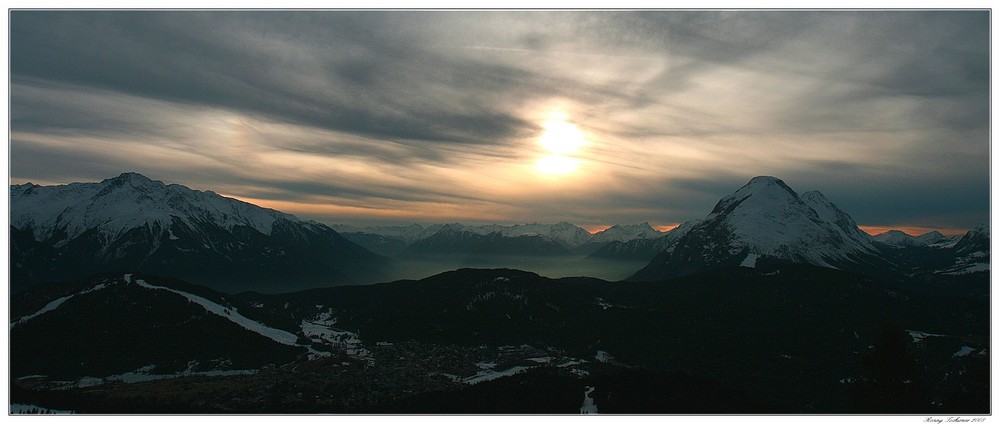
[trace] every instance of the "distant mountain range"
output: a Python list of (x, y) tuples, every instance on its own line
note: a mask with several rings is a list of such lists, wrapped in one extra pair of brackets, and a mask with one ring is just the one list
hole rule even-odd
[(219, 290), (278, 292), (314, 287), (389, 281), (396, 259), (446, 257), (450, 259), (516, 256), (540, 258), (588, 255), (584, 260), (647, 261), (630, 279), (646, 281), (662, 280), (727, 267), (751, 267), (772, 262), (803, 263), (882, 276), (926, 275), (985, 271), (989, 269), (989, 226), (985, 223), (958, 240), (933, 232), (915, 238), (895, 230), (873, 237), (860, 230), (852, 218), (817, 191), (798, 194), (777, 177), (756, 177), (731, 195), (723, 197), (705, 219), (689, 221), (668, 232), (657, 231), (647, 223), (613, 226), (594, 234), (565, 221), (554, 224), (482, 225), (446, 224), (359, 228), (340, 225), (332, 227), (208, 192), (155, 181), (131, 172), (101, 182), (45, 187), (29, 183), (10, 187), (11, 213), (10, 248), (12, 289), (17, 290), (36, 282), (72, 280), (103, 272), (148, 272), (205, 284)]
[(917, 236), (913, 236), (898, 230), (890, 230), (872, 237), (877, 242), (886, 245), (899, 248), (906, 247), (926, 246), (945, 247), (952, 247), (958, 240), (961, 236), (955, 236), (949, 237), (944, 235), (937, 231), (933, 231)]
[[(344, 225), (333, 225), (335, 229), (347, 238), (375, 252), (388, 256), (395, 256), (407, 250), (407, 246), (417, 244), (416, 248), (409, 249), (408, 254), (446, 253), (431, 247), (446, 244), (453, 246), (447, 253), (470, 252), (490, 252), (500, 254), (531, 254), (554, 255), (589, 254), (611, 243), (620, 243), (636, 240), (650, 240), (662, 237), (668, 233), (656, 230), (647, 223), (635, 224), (617, 224), (599, 232), (592, 234), (580, 227), (567, 222), (560, 222), (555, 224), (536, 223), (507, 225), (492, 224), (486, 225), (466, 225), (458, 223), (430, 225), (426, 227), (416, 224), (405, 226), (375, 226), (359, 227)], [(493, 248), (482, 244), (491, 243), (515, 245), (524, 244), (536, 246), (532, 250), (521, 252), (510, 251), (504, 247)], [(543, 239), (548, 242), (523, 240), (517, 241), (512, 239), (527, 238)], [(461, 233), (491, 237), (487, 239), (465, 235)], [(434, 241), (430, 243), (418, 243), (433, 237)], [(420, 245), (433, 248), (429, 250), (421, 250)], [(444, 242), (448, 237), (456, 238), (452, 241)]]

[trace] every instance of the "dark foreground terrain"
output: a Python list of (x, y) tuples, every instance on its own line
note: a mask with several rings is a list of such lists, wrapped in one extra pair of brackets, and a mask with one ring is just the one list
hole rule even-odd
[(985, 273), (909, 282), (876, 280), (856, 274), (803, 265), (784, 265), (767, 268), (731, 268), (660, 282), (610, 282), (588, 278), (549, 279), (524, 271), (461, 269), (421, 280), (310, 290), (286, 294), (225, 294), (179, 281), (144, 275), (106, 275), (66, 284), (45, 284), (15, 295), (11, 302), (11, 403), (89, 413), (579, 413), (587, 387), (599, 413), (854, 413), (989, 414), (989, 276)]

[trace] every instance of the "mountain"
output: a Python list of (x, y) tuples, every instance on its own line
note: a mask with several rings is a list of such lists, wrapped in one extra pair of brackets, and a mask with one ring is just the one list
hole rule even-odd
[(168, 185), (135, 173), (125, 173), (97, 183), (74, 183), (60, 186), (12, 185), (10, 189), (10, 247), (12, 287), (16, 289), (37, 282), (74, 279), (101, 272), (149, 272), (197, 282), (225, 291), (256, 290), (270, 292), (290, 291), (310, 287), (371, 282), (383, 279), (385, 269), (391, 266), (388, 259), (373, 253), (344, 238), (331, 228), (319, 223), (302, 221), (291, 215), (222, 196), (210, 191), (199, 191), (175, 184)]
[(566, 255), (570, 253), (566, 248), (552, 239), (539, 235), (507, 236), (498, 231), (485, 234), (480, 234), (460, 224), (448, 224), (431, 236), (411, 244), (401, 253), (402, 257), (414, 258), (437, 255), (486, 257), (501, 255), (536, 256), (551, 256)]
[(401, 241), (407, 245), (430, 236), (440, 230), (445, 225), (441, 224), (436, 224), (425, 227), (418, 224), (412, 224), (405, 226), (372, 226), (358, 227), (346, 225), (334, 225), (332, 228), (343, 234), (350, 233), (355, 234), (359, 233), (366, 234), (370, 234), (383, 236), (389, 239), (393, 239)]
[[(575, 248), (586, 243), (591, 240), (592, 235), (582, 228), (567, 222), (561, 222), (554, 224), (543, 224), (537, 223), (506, 225), (493, 224), (485, 225), (465, 225), (457, 223), (445, 224), (453, 228), (460, 228), (465, 231), (481, 235), (488, 235), (496, 232), (507, 237), (532, 236), (541, 236), (556, 242), (568, 249)], [(406, 226), (378, 226), (356, 227), (341, 225), (333, 227), (349, 238), (361, 240), (370, 243), (375, 242), (373, 250), (378, 251), (379, 245), (389, 244), (384, 240), (377, 240), (369, 236), (357, 236), (356, 234), (378, 235), (393, 240), (397, 240), (409, 245), (432, 236), (443, 228), (443, 224), (437, 224), (424, 227), (418, 224), (413, 224)]]
[(554, 224), (541, 224), (537, 223), (525, 224), (517, 224), (505, 227), (495, 225), (493, 226), (481, 226), (478, 231), (483, 232), (483, 231), (492, 232), (498, 231), (505, 236), (530, 236), (537, 235), (545, 237), (554, 241), (562, 245), (567, 248), (574, 248), (590, 241), (591, 239), (591, 234), (582, 228), (564, 221)]
[(363, 232), (339, 232), (343, 237), (375, 253), (389, 257), (396, 256), (405, 250), (407, 246), (406, 242), (397, 238), (382, 235)]
[(941, 270), (940, 273), (951, 274), (964, 274), (990, 270), (990, 228), (989, 223), (984, 222), (968, 232), (951, 248), (953, 259), (950, 265)]
[(672, 251), (660, 253), (645, 267), (629, 279), (643, 281), (667, 279), (721, 267), (742, 266), (753, 267), (761, 263), (776, 262), (802, 263), (848, 270), (870, 270), (892, 266), (881, 255), (868, 236), (857, 228), (852, 219), (817, 192), (810, 192), (801, 197), (780, 179), (761, 175), (752, 179), (733, 194), (723, 197), (706, 218), (694, 226), (678, 240)]
[(653, 238), (638, 238), (626, 241), (612, 241), (604, 244), (588, 256), (594, 258), (602, 258), (624, 260), (638, 260), (649, 261), (662, 252), (672, 250), (678, 240), (701, 220), (690, 220), (660, 236)]
[(885, 245), (897, 248), (919, 246), (946, 247), (949, 241), (956, 241), (936, 231), (932, 231), (915, 237), (898, 230), (889, 230), (889, 231), (873, 236), (874, 240)]
[(647, 222), (639, 224), (621, 225), (618, 224), (596, 233), (587, 241), (593, 243), (624, 242), (639, 239), (653, 239), (661, 237), (664, 233), (654, 229)]

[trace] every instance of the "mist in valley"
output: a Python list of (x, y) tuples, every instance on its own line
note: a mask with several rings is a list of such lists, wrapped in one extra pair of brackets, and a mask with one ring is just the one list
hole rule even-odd
[(397, 259), (392, 280), (412, 279), (417, 280), (445, 272), (463, 268), (481, 268), (485, 269), (510, 268), (533, 272), (545, 277), (554, 278), (587, 276), (610, 281), (620, 281), (632, 275), (637, 271), (647, 265), (648, 261), (616, 260), (588, 257), (583, 255), (559, 256), (495, 255), (485, 256), (469, 256), (457, 257), (453, 255), (429, 255), (417, 259), (411, 258)]

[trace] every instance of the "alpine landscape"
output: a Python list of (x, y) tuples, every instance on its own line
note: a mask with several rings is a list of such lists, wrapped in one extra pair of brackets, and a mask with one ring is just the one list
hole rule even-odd
[(345, 11), (10, 11), (9, 414), (411, 414), (990, 415), (989, 11)]

